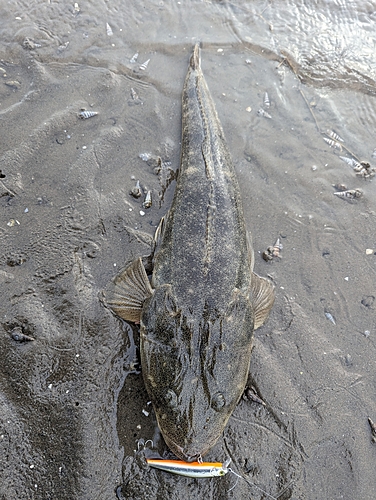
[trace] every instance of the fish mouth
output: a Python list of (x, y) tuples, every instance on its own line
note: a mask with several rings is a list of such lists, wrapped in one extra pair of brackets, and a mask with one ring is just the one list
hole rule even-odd
[(164, 436), (164, 439), (167, 445), (170, 449), (177, 457), (186, 462), (194, 462), (198, 461), (198, 462), (202, 461), (202, 453), (196, 453), (194, 454), (190, 453), (182, 447), (178, 445), (172, 440), (167, 437)]

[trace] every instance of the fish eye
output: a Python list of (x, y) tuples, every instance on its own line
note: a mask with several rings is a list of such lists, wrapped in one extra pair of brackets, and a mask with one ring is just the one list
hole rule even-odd
[(220, 392), (218, 392), (214, 394), (211, 401), (211, 407), (216, 411), (218, 411), (225, 406), (225, 400), (224, 395)]
[(169, 407), (174, 408), (176, 408), (178, 405), (178, 399), (176, 394), (172, 389), (168, 389), (167, 393), (166, 391), (165, 399)]

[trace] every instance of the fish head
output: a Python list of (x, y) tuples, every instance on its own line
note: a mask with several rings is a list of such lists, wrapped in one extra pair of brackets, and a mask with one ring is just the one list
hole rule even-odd
[[(217, 391), (212, 398), (208, 398), (208, 393), (206, 389), (193, 381), (192, 391), (184, 391), (178, 395), (170, 389), (167, 390), (165, 401), (153, 401), (158, 424), (165, 441), (170, 450), (178, 457), (187, 462), (199, 461), (218, 441), (243, 391), (243, 387), (235, 394), (229, 394), (229, 401), (225, 400), (224, 393)], [(175, 408), (171, 406), (171, 402), (177, 395), (177, 404)], [(170, 400), (169, 404), (165, 403)]]
[(170, 287), (167, 285), (156, 290), (153, 296), (145, 303), (141, 320), (141, 360), (143, 377), (157, 417), (158, 425), (168, 447), (181, 459), (188, 462), (198, 460), (213, 447), (221, 435), (232, 413), (244, 390), (247, 378), (252, 345), (253, 321), (253, 311), (248, 299), (243, 296), (232, 302), (223, 314), (211, 311), (204, 310), (200, 316), (188, 314), (178, 307)]

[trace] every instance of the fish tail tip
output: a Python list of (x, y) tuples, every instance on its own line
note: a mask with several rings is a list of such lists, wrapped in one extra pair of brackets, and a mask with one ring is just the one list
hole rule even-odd
[(192, 68), (193, 69), (199, 69), (200, 67), (200, 42), (197, 42), (194, 47), (192, 55), (190, 61), (190, 65)]

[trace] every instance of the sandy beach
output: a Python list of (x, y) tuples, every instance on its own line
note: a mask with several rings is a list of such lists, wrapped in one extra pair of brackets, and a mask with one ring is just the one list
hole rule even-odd
[[(376, 484), (374, 470), (376, 449), (368, 418), (376, 422), (375, 333), (376, 198), (375, 193), (375, 98), (374, 11), (362, 2), (264, 2), (192, 2), (194, 8), (181, 2), (53, 2), (0, 2), (0, 26), (3, 43), (0, 49), (0, 294), (0, 499), (5, 500), (215, 499), (372, 500)], [(266, 405), (241, 400), (224, 432), (205, 460), (223, 462), (229, 457), (234, 474), (208, 479), (184, 478), (148, 468), (145, 456), (167, 456), (168, 450), (160, 434), (140, 372), (137, 327), (118, 319), (103, 305), (102, 290), (127, 262), (148, 252), (155, 229), (171, 205), (180, 158), (182, 88), (192, 48), (197, 39), (202, 42), (202, 67), (224, 130), (240, 184), (247, 228), (252, 235), (256, 272), (273, 280), (277, 299), (266, 324), (255, 332), (249, 382)], [(280, 256), (266, 262), (262, 255), (279, 238), (282, 245)], [(153, 204), (147, 209), (142, 204), (150, 190)], [(141, 197), (129, 194), (139, 180)]]

